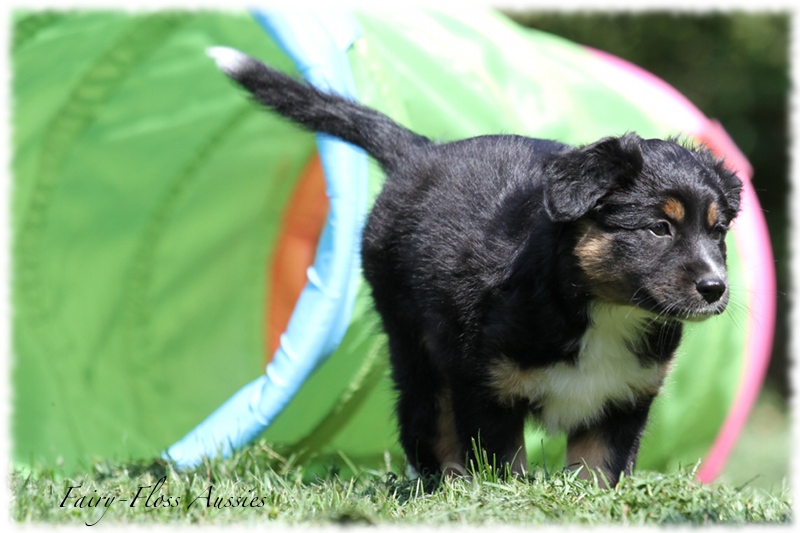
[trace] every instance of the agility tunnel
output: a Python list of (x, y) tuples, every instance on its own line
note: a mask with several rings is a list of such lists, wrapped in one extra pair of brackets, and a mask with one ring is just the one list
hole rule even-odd
[[(638, 468), (668, 470), (701, 462), (698, 477), (707, 482), (719, 474), (759, 391), (770, 355), (775, 309), (775, 281), (768, 233), (751, 183), (751, 167), (722, 129), (666, 84), (624, 61), (547, 34), (521, 28), (498, 13), (464, 8), (455, 13), (428, 10), (360, 11), (145, 12), (78, 11), (14, 13), (11, 51), (13, 111), (12, 166), (12, 455), (17, 468), (43, 464), (76, 472), (98, 459), (166, 458), (185, 469), (263, 438), (313, 461), (340, 452), (355, 461), (383, 463), (386, 451), (401, 469), (385, 341), (359, 269), (359, 235), (366, 213), (384, 177), (363, 152), (330, 137), (311, 135), (255, 106), (219, 72), (204, 51), (211, 46), (231, 46), (279, 68), (380, 110), (428, 138), (445, 141), (483, 134), (514, 133), (578, 144), (634, 130), (644, 137), (686, 136), (715, 150), (744, 179), (743, 210), (728, 238), (732, 301), (725, 315), (690, 326), (664, 390), (655, 405), (642, 444)], [(564, 440), (530, 428), (526, 440), (531, 464), (562, 465)]]

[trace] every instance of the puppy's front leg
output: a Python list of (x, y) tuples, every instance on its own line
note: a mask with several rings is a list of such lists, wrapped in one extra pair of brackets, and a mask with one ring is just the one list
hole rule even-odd
[(453, 391), (453, 403), (457, 434), (466, 452), (467, 462), (464, 467), (469, 471), (470, 462), (477, 464), (472, 442), (479, 443), (480, 451), (485, 451), (490, 465), (494, 463), (502, 475), (507, 465), (513, 475), (524, 475), (527, 470), (527, 459), (524, 441), (524, 422), (528, 413), (526, 404), (521, 403), (509, 406), (501, 405), (490, 399), (488, 391), (476, 388), (460, 388)]
[(653, 396), (640, 397), (634, 405), (621, 406), (617, 405), (608, 405), (601, 419), (587, 427), (582, 427), (572, 431), (568, 435), (566, 464), (568, 468), (575, 469), (583, 467), (578, 476), (584, 479), (591, 479), (593, 472), (597, 473), (600, 485), (605, 486), (603, 475), (610, 486), (616, 485), (622, 472), (630, 475), (637, 457), (641, 435), (646, 423)]

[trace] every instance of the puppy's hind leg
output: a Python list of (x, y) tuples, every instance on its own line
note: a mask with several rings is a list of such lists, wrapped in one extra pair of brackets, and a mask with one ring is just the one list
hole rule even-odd
[(434, 475), (441, 472), (441, 464), (437, 452), (437, 441), (439, 440), (442, 399), (446, 393), (441, 379), (431, 364), (425, 349), (413, 335), (389, 334), (389, 344), (393, 378), (398, 395), (396, 407), (398, 418), (400, 442), (405, 452), (410, 466), (421, 476)]

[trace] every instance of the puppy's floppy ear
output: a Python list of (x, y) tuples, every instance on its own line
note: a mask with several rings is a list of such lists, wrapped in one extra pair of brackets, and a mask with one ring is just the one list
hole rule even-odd
[(576, 220), (591, 210), (606, 193), (632, 180), (641, 171), (643, 160), (640, 145), (641, 138), (634, 134), (627, 134), (620, 137), (606, 138), (590, 145), (561, 154), (552, 161), (548, 167), (546, 180), (544, 186), (544, 204), (548, 217), (555, 222)]
[(718, 157), (706, 148), (694, 149), (698, 159), (718, 176), (722, 192), (728, 204), (728, 217), (732, 219), (737, 215), (740, 209), (742, 183), (738, 176), (731, 170), (726, 167), (724, 159)]
[(729, 215), (732, 218), (738, 215), (740, 208), (741, 198), (742, 182), (735, 173), (724, 168), (720, 165), (718, 172), (723, 186), (723, 193), (725, 196), (728, 203), (730, 212)]

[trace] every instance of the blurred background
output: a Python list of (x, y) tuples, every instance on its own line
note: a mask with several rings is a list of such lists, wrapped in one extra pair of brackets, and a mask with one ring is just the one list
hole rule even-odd
[[(667, 82), (688, 98), (707, 116), (720, 122), (754, 167), (754, 184), (770, 231), (777, 275), (777, 316), (774, 346), (763, 392), (751, 414), (746, 428), (731, 456), (721, 480), (739, 484), (746, 483), (778, 491), (788, 475), (790, 436), (787, 403), (790, 392), (787, 323), (789, 302), (788, 205), (789, 192), (788, 169), (789, 139), (789, 15), (785, 13), (735, 13), (681, 14), (662, 12), (619, 13), (506, 11), (507, 15), (522, 25), (559, 35), (575, 42), (608, 52), (644, 68)], [(753, 479), (753, 471), (761, 472)]]

